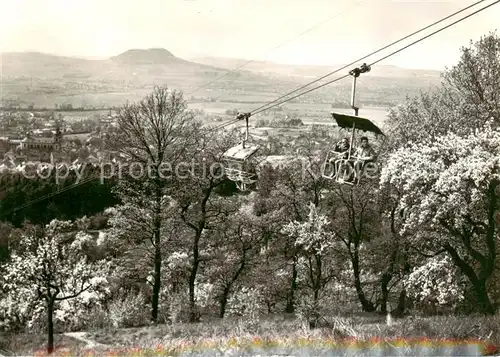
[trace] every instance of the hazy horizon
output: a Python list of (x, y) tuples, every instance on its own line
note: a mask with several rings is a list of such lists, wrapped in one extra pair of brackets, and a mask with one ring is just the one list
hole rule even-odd
[[(3, 0), (0, 18), (0, 52), (38, 52), (63, 56), (93, 59), (105, 59), (132, 49), (165, 48), (178, 57), (190, 60), (202, 57), (215, 57), (274, 62), (280, 64), (305, 65), (336, 65), (350, 62), (456, 11), (474, 2), (463, 0), (446, 1), (364, 0), (310, 0), (305, 4), (298, 0), (218, 0), (142, 0), (132, 0), (116, 3), (109, 0), (70, 1), (58, 0)], [(405, 68), (442, 70), (457, 63), (460, 48), (496, 29), (500, 15), (500, 5), (496, 5), (382, 62), (381, 65), (391, 65)], [(489, 1), (444, 22), (441, 27), (490, 3)], [(411, 38), (398, 46), (382, 52), (372, 59), (377, 59), (414, 40)], [(437, 27), (419, 34), (417, 38), (434, 31)]]
[[(248, 61), (249, 63), (256, 62), (268, 63), (285, 66), (310, 67), (332, 67), (345, 65), (346, 63), (319, 64), (309, 63), (298, 64), (288, 63), (283, 63), (271, 60), (261, 59), (253, 59), (224, 56), (226, 57), (214, 56), (210, 56), (209, 54), (190, 57), (180, 57), (173, 53), (171, 54), (174, 56), (189, 61), (194, 61), (204, 59), (214, 59), (242, 61)], [(34, 53), (57, 56), (59, 57), (98, 61), (101, 60), (108, 60), (129, 50), (148, 50), (151, 48), (132, 48), (108, 57), (95, 57), (89, 56), (67, 55), (61, 55), (52, 53), (36, 51), (16, 51), (0, 52), (0, 56), (5, 53), (26, 53), (24, 54)], [(376, 66), (383, 66), (387, 67), (391, 66), (400, 68), (409, 69), (436, 71), (441, 71), (440, 69), (426, 68), (413, 68), (404, 67), (392, 64), (385, 64), (382, 62)], [(243, 66), (240, 70), (246, 70)], [(166, 47), (165, 50), (169, 50)]]

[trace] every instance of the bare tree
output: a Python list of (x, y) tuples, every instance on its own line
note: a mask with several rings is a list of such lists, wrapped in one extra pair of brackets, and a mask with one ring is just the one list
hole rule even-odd
[(166, 206), (164, 197), (172, 179), (172, 169), (184, 158), (188, 148), (196, 143), (196, 133), (201, 124), (194, 119), (193, 114), (187, 110), (187, 104), (181, 92), (171, 91), (164, 87), (155, 87), (154, 91), (138, 103), (128, 104), (118, 110), (118, 129), (110, 141), (111, 146), (127, 157), (130, 174), (133, 166), (141, 168), (140, 180), (135, 180), (137, 189), (150, 197), (153, 215), (152, 241), (154, 248), (154, 275), (152, 305), (152, 320), (157, 321), (161, 278), (161, 236), (163, 220), (163, 212)]
[(331, 228), (335, 235), (345, 247), (346, 252), (351, 264), (353, 275), (353, 283), (360, 303), (361, 303), (363, 311), (368, 312), (376, 311), (376, 307), (367, 295), (362, 282), (363, 262), (361, 254), (362, 245), (369, 241), (374, 237), (379, 236), (380, 223), (375, 200), (376, 196), (373, 182), (366, 181), (356, 187), (336, 186), (332, 186), (331, 221)]
[(234, 139), (227, 135), (216, 136), (211, 129), (199, 131), (197, 152), (192, 155), (200, 165), (196, 165), (196, 170), (194, 166), (189, 180), (177, 180), (177, 189), (174, 195), (180, 206), (180, 217), (185, 226), (191, 233), (190, 245), (191, 259), (189, 278), (189, 318), (191, 322), (197, 322), (199, 318), (195, 301), (195, 285), (198, 274), (204, 262), (201, 255), (204, 234), (217, 228), (229, 215), (227, 201), (219, 194), (223, 184), (227, 181), (222, 170), (222, 159), (223, 153), (234, 144)]

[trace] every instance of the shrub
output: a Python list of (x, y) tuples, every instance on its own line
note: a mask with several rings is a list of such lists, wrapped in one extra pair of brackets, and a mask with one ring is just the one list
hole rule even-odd
[(141, 292), (135, 296), (130, 293), (119, 296), (110, 303), (109, 308), (109, 317), (114, 327), (134, 327), (143, 326), (149, 323), (149, 309), (146, 305), (144, 296)]
[(419, 307), (424, 314), (431, 315), (453, 310), (464, 298), (465, 284), (456, 267), (448, 256), (439, 256), (428, 260), (427, 263), (415, 269), (408, 277), (405, 284), (409, 296), (414, 300), (417, 307)]
[(263, 298), (259, 290), (254, 288), (243, 287), (243, 288), (232, 294), (228, 302), (228, 315), (239, 316), (252, 320), (257, 320), (262, 310), (264, 309)]

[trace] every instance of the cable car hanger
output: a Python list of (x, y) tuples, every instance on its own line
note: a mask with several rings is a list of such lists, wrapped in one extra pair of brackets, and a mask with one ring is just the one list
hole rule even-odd
[(223, 155), (223, 159), (226, 165), (224, 169), (227, 178), (236, 184), (240, 191), (247, 191), (249, 187), (257, 181), (257, 176), (251, 161), (252, 156), (260, 149), (260, 146), (256, 144), (252, 145), (247, 145), (249, 138), (249, 121), (250, 113), (238, 113), (236, 117), (236, 121), (245, 120), (246, 124), (245, 129), (245, 134), (241, 142), (241, 144), (230, 148)]
[(251, 115), (252, 114), (248, 112), (246, 113), (238, 113), (236, 117), (237, 120), (245, 120), (246, 124), (245, 136), (243, 140), (242, 141), (242, 148), (245, 148), (245, 144), (248, 140), (249, 136), (249, 119)]
[[(349, 184), (351, 185), (360, 183), (361, 176), (356, 170), (356, 165), (352, 165), (353, 158), (352, 153), (356, 130), (368, 131), (384, 135), (380, 129), (372, 122), (368, 119), (359, 117), (359, 107), (357, 107), (355, 102), (356, 96), (356, 88), (357, 78), (364, 73), (370, 72), (371, 66), (364, 63), (360, 66), (349, 71), (349, 75), (353, 77), (351, 99), (351, 107), (354, 111), (354, 116), (332, 112), (331, 114), (337, 123), (338, 127), (351, 129), (351, 136), (349, 142), (349, 147), (347, 151), (347, 158), (345, 152), (329, 151), (326, 156), (323, 168), (322, 176), (327, 179), (333, 179), (337, 182), (344, 184)], [(331, 174), (326, 174), (327, 167), (331, 169)], [(364, 165), (363, 163), (361, 170)]]

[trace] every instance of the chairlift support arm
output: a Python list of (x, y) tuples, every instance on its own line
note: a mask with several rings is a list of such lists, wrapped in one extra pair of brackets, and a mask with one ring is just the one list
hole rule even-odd
[(351, 70), (349, 73), (353, 78), (352, 90), (351, 103), (351, 107), (354, 111), (356, 117), (358, 114), (359, 108), (355, 106), (355, 102), (356, 82), (357, 78), (363, 73), (369, 72), (372, 68), (365, 63), (364, 62), (361, 66)]
[(245, 144), (248, 140), (249, 134), (249, 118), (251, 115), (250, 111), (246, 113), (238, 113), (236, 117), (237, 120), (245, 120), (246, 124), (245, 138), (243, 139), (242, 143), (242, 147), (245, 148)]
[[(352, 88), (351, 103), (351, 107), (354, 111), (354, 115), (358, 117), (359, 107), (355, 106), (356, 83), (357, 78), (363, 73), (369, 72), (372, 68), (364, 62), (360, 67), (355, 68), (348, 72), (353, 77)], [(352, 129), (350, 142), (349, 146), (348, 159), (350, 159), (351, 155), (352, 147), (354, 140), (355, 127), (355, 123), (353, 121), (353, 125)]]

